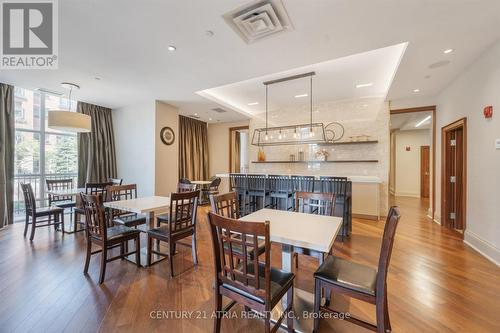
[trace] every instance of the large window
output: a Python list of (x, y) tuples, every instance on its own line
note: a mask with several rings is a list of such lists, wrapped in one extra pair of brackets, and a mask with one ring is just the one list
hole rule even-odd
[(46, 184), (45, 179), (71, 178), (76, 183), (77, 171), (77, 139), (76, 134), (62, 132), (47, 128), (47, 117), (48, 111), (58, 109), (76, 111), (76, 101), (71, 101), (65, 98), (37, 91), (32, 91), (16, 87), (15, 92), (15, 185), (14, 197), (15, 214), (19, 215), (24, 212), (24, 200), (20, 186), (21, 183), (31, 183), (34, 190), (38, 206), (43, 207), (47, 205)]

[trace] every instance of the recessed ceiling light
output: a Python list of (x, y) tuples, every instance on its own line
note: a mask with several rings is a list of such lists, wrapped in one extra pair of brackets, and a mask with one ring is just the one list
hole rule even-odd
[(296, 95), (293, 97), (298, 98), (306, 97), (309, 95), (307, 94), (298, 94), (300, 95)]
[(360, 88), (369, 87), (373, 85), (373, 83), (365, 83), (361, 84), (357, 84), (356, 87), (356, 88)]
[(362, 107), (364, 107), (364, 108), (369, 106), (367, 105), (369, 104), (363, 104)]
[(455, 50), (451, 48), (449, 49), (447, 49), (443, 51), (445, 54), (448, 54), (453, 52)]
[(212, 118), (209, 118), (209, 121), (212, 121)]
[(205, 31), (205, 35), (208, 37), (212, 37), (214, 36), (214, 32), (210, 30), (206, 30), (208, 31)]
[(198, 113), (194, 113), (195, 116), (198, 116)]
[(251, 106), (260, 104), (257, 102), (252, 102), (247, 104), (247, 105)]
[(418, 89), (414, 89), (413, 92), (416, 93), (420, 92), (420, 89), (416, 88)]
[(176, 51), (176, 47), (172, 45), (169, 45), (168, 48), (168, 50), (172, 52), (175, 51)]
[(420, 126), (430, 119), (431, 119), (431, 115), (428, 116), (415, 125), (416, 128)]
[(102, 80), (101, 79), (100, 77), (95, 77), (94, 79), (98, 81)]

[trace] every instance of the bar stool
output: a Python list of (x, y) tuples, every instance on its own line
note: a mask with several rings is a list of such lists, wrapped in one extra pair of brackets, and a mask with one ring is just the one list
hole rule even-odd
[[(293, 205), (293, 192), (291, 178), (287, 175), (268, 175), (267, 182), (271, 207), (274, 208), (280, 209), (280, 204), (285, 200), (285, 210), (290, 209)], [(292, 202), (289, 205), (289, 199)]]
[(230, 173), (230, 190), (236, 193), (238, 198), (240, 213), (239, 211), (240, 216), (246, 215), (247, 201), (247, 195), (248, 187), (247, 178), (246, 174), (234, 173)]
[[(266, 175), (256, 174), (247, 174), (247, 185), (248, 207), (251, 213), (259, 209), (266, 207), (266, 197), (268, 193), (266, 185)], [(261, 204), (258, 204), (260, 200)]]

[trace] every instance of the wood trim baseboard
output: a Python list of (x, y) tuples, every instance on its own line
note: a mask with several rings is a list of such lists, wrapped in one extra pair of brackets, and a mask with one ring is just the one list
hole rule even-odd
[(379, 220), (379, 217), (375, 215), (359, 214), (352, 213), (352, 217), (360, 219), (374, 220), (377, 221)]

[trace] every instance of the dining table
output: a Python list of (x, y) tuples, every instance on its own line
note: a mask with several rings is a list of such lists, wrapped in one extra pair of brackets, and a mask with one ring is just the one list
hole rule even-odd
[[(270, 241), (281, 244), (282, 250), (281, 262), (282, 270), (293, 272), (293, 261), (294, 248), (308, 249), (314, 251), (326, 254), (330, 253), (336, 238), (342, 226), (342, 217), (317, 215), (290, 211), (278, 210), (264, 208), (240, 218), (241, 221), (252, 222), (260, 222), (269, 221), (270, 227)], [(313, 326), (313, 320), (311, 315), (313, 312), (314, 294), (298, 288), (294, 288), (294, 302), (293, 307), (295, 315), (294, 320), (294, 329), (298, 332), (312, 332)], [(281, 315), (286, 304), (286, 294), (280, 305), (276, 306), (271, 315), (275, 322)], [(286, 327), (286, 320), (281, 324)]]
[[(146, 215), (146, 223), (142, 225), (137, 226), (137, 229), (146, 234), (149, 229), (156, 228), (155, 221), (155, 217), (156, 215), (169, 212), (170, 206), (170, 197), (158, 196), (151, 196), (145, 197), (131, 199), (104, 202), (103, 205), (108, 208)], [(147, 242), (141, 240), (141, 262), (141, 266), (146, 267), (147, 251)], [(164, 260), (167, 258), (153, 254), (153, 263)], [(125, 259), (135, 262), (135, 255), (131, 255)], [(160, 244), (156, 245), (160, 247)]]

